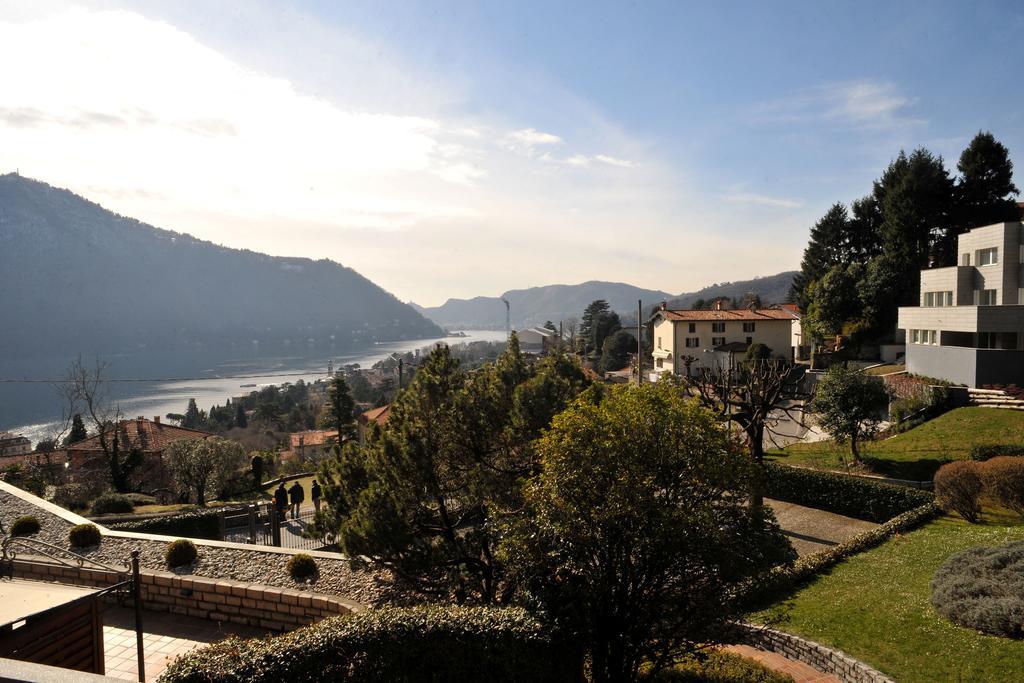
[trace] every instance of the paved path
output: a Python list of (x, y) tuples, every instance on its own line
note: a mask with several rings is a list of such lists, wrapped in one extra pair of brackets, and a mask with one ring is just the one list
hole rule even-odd
[(725, 648), (725, 650), (754, 660), (775, 671), (793, 676), (795, 683), (842, 683), (839, 678), (831, 674), (825, 674), (802, 662), (789, 659), (779, 654), (758, 649), (745, 645), (733, 645)]
[[(234, 635), (244, 638), (261, 637), (270, 633), (263, 629), (227, 623), (220, 623), (162, 612), (144, 611), (143, 616), (145, 673), (147, 681), (154, 681), (174, 657), (203, 645)], [(134, 613), (131, 608), (108, 607), (103, 611), (105, 660), (106, 675), (110, 677), (138, 681)]]
[(816, 509), (771, 499), (765, 499), (765, 503), (772, 508), (783, 532), (789, 539), (798, 555), (802, 557), (842, 543), (860, 533), (875, 528), (877, 524)]

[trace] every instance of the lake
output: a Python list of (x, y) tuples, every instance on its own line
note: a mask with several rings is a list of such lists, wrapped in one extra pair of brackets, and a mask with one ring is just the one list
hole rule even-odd
[[(228, 398), (248, 393), (263, 385), (324, 379), (330, 362), (337, 369), (344, 364), (357, 363), (365, 369), (393, 353), (411, 352), (442, 342), (453, 344), (474, 341), (503, 341), (506, 332), (494, 330), (465, 331), (466, 336), (383, 343), (366, 348), (328, 355), (323, 352), (264, 355), (255, 347), (246, 354), (189, 350), (177, 352), (139, 352), (101, 357), (107, 364), (106, 377), (113, 380), (144, 380), (111, 382), (106, 385), (111, 403), (118, 404), (124, 416), (163, 416), (169, 413), (184, 413), (189, 399), (195, 398), (200, 409), (206, 410), (212, 405), (225, 403)], [(61, 417), (61, 404), (55, 387), (50, 382), (25, 380), (59, 380), (65, 376), (72, 358), (45, 358), (26, 361), (0, 360), (0, 380), (20, 380), (0, 382), (0, 430), (23, 434), (34, 442), (51, 434), (55, 424)], [(89, 366), (95, 359), (85, 358), (83, 362)]]

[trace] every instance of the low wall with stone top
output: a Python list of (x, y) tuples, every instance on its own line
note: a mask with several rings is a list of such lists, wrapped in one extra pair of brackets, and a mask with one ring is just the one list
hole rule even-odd
[(894, 683), (892, 679), (864, 663), (842, 652), (803, 638), (774, 629), (748, 625), (744, 625), (746, 643), (754, 647), (782, 655), (790, 659), (802, 662), (826, 674), (832, 674), (845, 683)]

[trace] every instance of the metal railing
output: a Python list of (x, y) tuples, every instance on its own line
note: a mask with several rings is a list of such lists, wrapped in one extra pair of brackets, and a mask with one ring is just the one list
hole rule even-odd
[(333, 539), (312, 532), (316, 512), (313, 508), (300, 508), (298, 516), (293, 516), (290, 509), (280, 514), (273, 504), (261, 503), (239, 508), (222, 511), (220, 517), (222, 540), (234, 542), (297, 549), (311, 550), (320, 549), (333, 544)]

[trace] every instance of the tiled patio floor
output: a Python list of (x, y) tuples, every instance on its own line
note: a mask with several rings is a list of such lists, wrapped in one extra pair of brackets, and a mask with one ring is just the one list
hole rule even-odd
[[(262, 629), (227, 623), (222, 623), (159, 612), (143, 611), (143, 617), (145, 673), (147, 681), (154, 681), (174, 657), (202, 645), (233, 635), (244, 638), (266, 636), (269, 632)], [(103, 613), (106, 676), (128, 680), (138, 680), (134, 612), (131, 608), (109, 607)]]
[(840, 679), (834, 675), (821, 673), (812, 667), (801, 662), (789, 659), (779, 654), (757, 649), (744, 645), (729, 646), (726, 650), (757, 661), (770, 669), (793, 676), (795, 683), (841, 683)]

